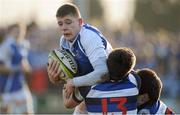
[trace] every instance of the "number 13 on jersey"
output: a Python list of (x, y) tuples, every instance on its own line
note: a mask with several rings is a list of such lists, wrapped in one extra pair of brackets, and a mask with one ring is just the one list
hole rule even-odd
[(118, 110), (119, 109), (121, 112), (122, 110), (122, 114), (125, 115), (127, 111), (127, 107), (126, 109), (125, 104), (127, 102), (127, 98), (123, 97), (115, 97), (111, 98), (108, 99), (106, 98), (101, 99), (102, 109), (103, 115), (106, 115), (108, 111), (108, 104), (114, 104), (118, 105), (116, 106)]

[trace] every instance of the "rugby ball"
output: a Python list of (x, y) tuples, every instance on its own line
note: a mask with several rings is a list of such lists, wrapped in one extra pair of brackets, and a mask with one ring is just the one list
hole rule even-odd
[(73, 78), (74, 76), (77, 72), (78, 68), (77, 69), (77, 64), (74, 58), (71, 54), (72, 53), (68, 52), (64, 49), (55, 49), (53, 50), (49, 53), (49, 54), (48, 58), (51, 59), (53, 59), (59, 62), (60, 64), (60, 68), (64, 73), (66, 77), (64, 78), (61, 77), (61, 79), (65, 80), (69, 78)]

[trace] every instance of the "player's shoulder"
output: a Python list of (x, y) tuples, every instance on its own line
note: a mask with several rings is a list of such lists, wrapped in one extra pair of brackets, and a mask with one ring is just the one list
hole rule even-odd
[(135, 71), (131, 71), (128, 75), (127, 78), (128, 80), (136, 86), (137, 86), (138, 90), (140, 88), (141, 84), (141, 79), (140, 78)]
[(90, 38), (95, 37), (99, 37), (99, 33), (100, 35), (101, 33), (97, 28), (93, 26), (88, 24), (84, 24), (82, 27), (81, 32), (80, 30), (80, 35), (83, 37), (89, 37)]
[(2, 51), (6, 52), (10, 52), (12, 49), (11, 45), (12, 46), (14, 44), (16, 44), (15, 38), (14, 40), (13, 38), (8, 36), (9, 37), (5, 38), (3, 42), (1, 43), (0, 47), (1, 53)]
[(16, 43), (15, 39), (13, 37), (9, 36), (7, 36), (4, 40), (1, 45), (10, 45)]
[(7, 37), (2, 43), (0, 46), (0, 52), (4, 55), (0, 55), (0, 60), (6, 61), (10, 59), (10, 57), (13, 52), (13, 48), (11, 47), (14, 43), (15, 45), (15, 40), (11, 37)]
[(87, 30), (93, 31), (96, 32), (100, 32), (98, 28), (89, 24), (84, 24), (82, 27)]
[(90, 25), (86, 24), (82, 26), (80, 33), (80, 40), (82, 43), (83, 44), (89, 45), (87, 44), (91, 43), (95, 43), (99, 44), (100, 43), (101, 45), (102, 41), (102, 38), (101, 40), (102, 35), (97, 28), (94, 27)]

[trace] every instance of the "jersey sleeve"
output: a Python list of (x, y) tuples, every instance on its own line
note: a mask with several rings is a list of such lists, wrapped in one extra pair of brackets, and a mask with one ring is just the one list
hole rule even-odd
[(74, 78), (73, 77), (73, 82), (75, 86), (76, 87), (87, 86), (91, 86), (104, 81), (108, 79), (108, 76), (105, 76), (106, 73), (108, 73), (108, 71), (106, 63), (106, 59), (104, 58), (100, 58), (93, 63), (92, 64), (92, 65), (94, 69), (93, 71), (87, 74), (82, 76), (78, 76)]
[[(86, 75), (80, 76), (73, 78), (73, 82), (76, 87), (85, 86), (90, 86), (100, 82), (102, 82), (106, 79), (103, 75), (107, 73), (108, 71), (106, 61), (108, 55), (106, 51), (106, 47), (103, 42), (103, 38), (102, 38), (95, 33), (91, 32), (92, 33), (85, 33), (80, 37), (82, 37), (81, 42), (84, 50), (90, 62), (93, 67), (94, 70)], [(87, 37), (84, 36), (86, 35)]]
[(81, 43), (82, 43), (84, 49), (86, 54), (90, 61), (92, 63), (99, 59), (101, 57), (106, 57), (107, 59), (107, 55), (106, 48), (105, 44), (108, 44), (103, 42), (108, 42), (103, 38), (102, 38), (97, 34), (93, 32), (89, 31), (88, 31), (83, 34), (82, 35)]

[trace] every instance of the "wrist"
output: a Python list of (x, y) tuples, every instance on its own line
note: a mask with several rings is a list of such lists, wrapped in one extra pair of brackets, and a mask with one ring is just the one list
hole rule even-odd
[(67, 81), (68, 85), (74, 87), (74, 84), (73, 79), (68, 79)]
[(75, 86), (74, 83), (73, 79), (71, 79), (71, 86), (75, 87), (73, 86)]

